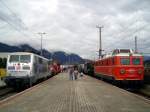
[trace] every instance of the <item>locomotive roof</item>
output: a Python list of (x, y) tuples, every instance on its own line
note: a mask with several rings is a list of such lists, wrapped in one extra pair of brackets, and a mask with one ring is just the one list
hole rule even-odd
[(9, 55), (16, 55), (14, 54), (20, 55), (18, 54), (23, 55), (25, 54), (32, 55), (30, 54), (35, 55), (44, 59), (48, 60), (50, 60), (44, 57), (33, 53), (27, 52), (13, 52), (8, 54)]
[(113, 49), (112, 56), (132, 56), (130, 55), (135, 56), (143, 56), (139, 53), (135, 53), (132, 49), (115, 49), (114, 51)]
[(141, 54), (137, 53), (120, 53), (113, 56), (132, 56), (130, 55), (135, 56), (143, 56)]
[(11, 54), (9, 55), (18, 54), (33, 54), (35, 53), (25, 52), (13, 52), (8, 54)]
[(111, 53), (113, 54), (102, 55), (104, 56), (100, 59), (97, 60), (99, 60), (106, 59), (111, 57), (120, 56), (143, 56), (143, 55), (139, 53), (135, 53), (133, 52), (131, 53), (117, 53), (115, 54)]

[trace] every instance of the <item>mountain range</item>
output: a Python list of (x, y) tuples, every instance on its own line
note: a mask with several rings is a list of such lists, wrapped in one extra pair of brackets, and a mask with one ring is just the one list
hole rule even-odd
[[(79, 55), (72, 53), (70, 54), (63, 51), (59, 51), (51, 52), (45, 49), (43, 49), (42, 52), (43, 55), (42, 56), (46, 58), (56, 60), (60, 62), (62, 64), (79, 64), (84, 63), (84, 59), (79, 56)], [(30, 52), (40, 55), (40, 51), (34, 48), (27, 44), (23, 44), (15, 46), (12, 46), (4, 43), (0, 43), (0, 52)]]

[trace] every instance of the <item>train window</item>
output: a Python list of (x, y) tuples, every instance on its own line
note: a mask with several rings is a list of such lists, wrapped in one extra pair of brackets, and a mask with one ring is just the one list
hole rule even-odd
[(0, 68), (6, 68), (7, 58), (0, 58)]
[(140, 58), (133, 58), (132, 60), (132, 64), (137, 65), (141, 64), (140, 63)]
[(101, 64), (100, 60), (98, 65), (100, 66)]
[(103, 60), (103, 64), (105, 67), (106, 64), (105, 60)]
[(128, 58), (121, 58), (120, 63), (121, 61), (121, 65), (129, 65), (130, 63), (130, 59)]
[(97, 66), (97, 62), (95, 62), (96, 67)]
[(115, 61), (113, 57), (112, 59), (112, 65), (116, 64), (115, 63)]
[(106, 67), (107, 63), (107, 60), (104, 60), (104, 64)]
[(150, 67), (150, 61), (148, 60), (149, 61), (145, 61), (144, 64), (145, 67)]
[(36, 56), (34, 56), (34, 62), (37, 63), (38, 63), (38, 57)]
[(9, 61), (10, 62), (19, 62), (19, 55), (11, 55)]
[(101, 61), (102, 67), (104, 63), (102, 62), (104, 61)]
[(130, 53), (130, 49), (120, 49), (120, 53)]
[(98, 66), (100, 66), (100, 61), (98, 61)]
[(42, 58), (39, 58), (39, 63), (42, 64), (43, 63)]
[(20, 58), (20, 62), (25, 63), (29, 63), (31, 60), (31, 56), (29, 55), (21, 55)]
[(107, 58), (106, 62), (107, 60), (107, 65), (109, 65), (109, 60)]

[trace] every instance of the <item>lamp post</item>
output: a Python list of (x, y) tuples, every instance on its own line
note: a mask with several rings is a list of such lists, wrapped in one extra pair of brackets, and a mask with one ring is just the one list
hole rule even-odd
[(41, 55), (40, 53), (41, 57), (43, 55), (42, 50), (42, 45), (43, 35), (47, 33), (43, 32), (40, 32), (38, 33), (41, 37)]
[(99, 59), (102, 55), (102, 42), (101, 35), (101, 31), (103, 27), (103, 26), (96, 25), (98, 26), (95, 27), (99, 29), (99, 43), (100, 41), (99, 46)]

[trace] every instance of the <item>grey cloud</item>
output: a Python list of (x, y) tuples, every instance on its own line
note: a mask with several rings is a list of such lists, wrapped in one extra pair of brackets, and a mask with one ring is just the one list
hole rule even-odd
[[(17, 17), (17, 15), (12, 12), (11, 13), (11, 9), (10, 11), (6, 6), (5, 8), (0, 10), (0, 19), (4, 22), (5, 22), (11, 26), (16, 29), (20, 29), (25, 30), (26, 28), (23, 23), (21, 19)], [(3, 10), (9, 10), (9, 12), (4, 11), (6, 12), (3, 11)]]
[[(98, 29), (95, 28), (97, 24), (105, 26), (102, 30), (103, 49), (105, 49), (105, 52), (109, 51), (115, 48), (134, 48), (134, 36), (137, 35), (139, 42), (141, 39), (141, 43), (139, 43), (139, 48), (142, 52), (149, 50), (148, 45), (150, 41), (145, 42), (143, 39), (148, 39), (150, 35), (149, 34), (150, 27), (148, 27), (150, 22), (149, 5), (148, 7), (149, 1), (147, 0), (142, 1), (138, 0), (103, 0), (105, 1), (97, 0), (56, 0), (57, 3), (55, 5), (47, 0), (42, 1), (30, 0), (22, 0), (22, 2), (18, 0), (14, 0), (15, 4), (13, 2), (7, 1), (11, 8), (13, 8), (16, 13), (22, 20), (28, 28), (28, 30), (22, 30), (26, 34), (30, 36), (24, 40), (32, 45), (39, 48), (40, 44), (40, 37), (36, 32), (44, 32), (48, 33), (44, 36), (43, 42), (44, 48), (51, 50), (53, 49), (60, 50), (64, 50), (68, 52), (72, 52), (77, 53), (86, 58), (92, 58), (97, 57), (97, 53), (99, 44), (99, 38)], [(7, 39), (2, 38), (0, 39), (12, 43), (16, 43), (12, 40), (15, 38), (18, 38), (18, 43), (23, 41), (20, 37), (22, 35), (12, 31), (8, 35), (4, 34), (2, 30), (0, 30), (2, 34), (11, 38)], [(23, 26), (20, 21), (14, 22), (16, 18), (11, 15), (8, 15), (6, 11), (2, 8), (0, 8), (0, 12), (6, 17), (4, 18), (8, 20), (18, 27), (22, 27)], [(55, 6), (56, 10), (44, 4), (47, 3), (50, 5)], [(6, 31), (10, 28), (6, 28), (5, 32)], [(14, 20), (10, 19), (13, 18)]]
[(123, 13), (130, 13), (135, 12), (140, 10), (149, 11), (150, 10), (149, 3), (150, 5), (150, 1), (148, 0), (129, 0), (131, 1), (127, 1), (123, 4), (121, 4), (120, 8)]

